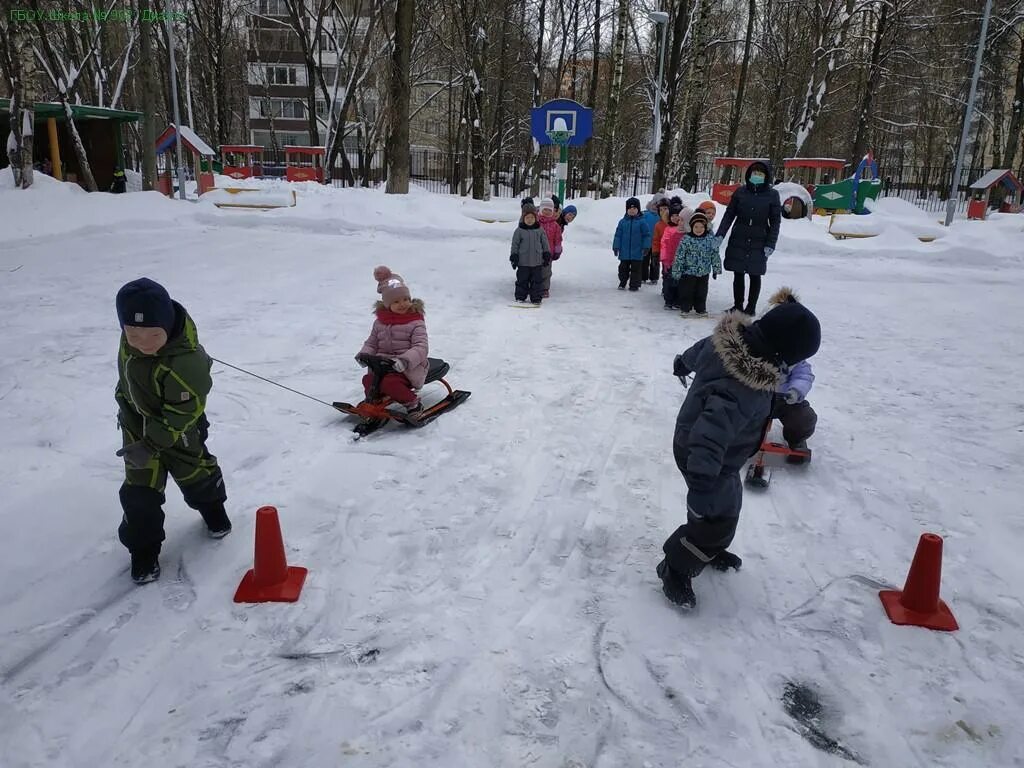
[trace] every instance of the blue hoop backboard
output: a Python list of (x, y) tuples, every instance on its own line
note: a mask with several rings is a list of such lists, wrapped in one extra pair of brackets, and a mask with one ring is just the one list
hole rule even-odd
[(562, 118), (570, 135), (568, 146), (582, 146), (592, 136), (593, 126), (593, 111), (577, 102), (567, 99), (555, 99), (531, 110), (531, 134), (538, 143), (544, 145), (553, 143), (547, 134), (555, 129), (555, 120)]

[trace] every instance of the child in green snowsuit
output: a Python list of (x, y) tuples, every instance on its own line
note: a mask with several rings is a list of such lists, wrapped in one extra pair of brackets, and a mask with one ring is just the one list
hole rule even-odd
[(125, 479), (119, 491), (123, 514), (118, 537), (131, 554), (131, 575), (139, 585), (159, 578), (160, 570), (158, 558), (164, 537), (164, 493), (168, 473), (178, 485), (187, 504), (201, 513), (211, 537), (220, 539), (232, 530), (224, 505), (226, 494), (221, 470), (216, 459), (206, 448), (209, 424), (205, 414), (206, 399), (213, 383), (210, 374), (212, 361), (198, 341), (196, 326), (186, 310), (171, 298), (164, 287), (145, 277), (124, 285), (117, 294), (116, 307), (122, 331), (118, 359), (119, 378), (115, 393), (123, 445), (117, 454), (125, 460)]

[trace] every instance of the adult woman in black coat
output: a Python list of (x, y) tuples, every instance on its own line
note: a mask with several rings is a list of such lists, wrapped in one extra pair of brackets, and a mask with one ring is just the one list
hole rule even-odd
[[(733, 288), (734, 298), (733, 310), (752, 316), (756, 314), (756, 306), (761, 287), (761, 276), (766, 273), (767, 260), (776, 247), (781, 219), (781, 203), (778, 193), (771, 187), (772, 170), (770, 164), (764, 161), (751, 163), (746, 172), (745, 183), (734, 192), (716, 235), (723, 239), (734, 228), (725, 251), (724, 269), (734, 272)], [(745, 275), (750, 275), (750, 292), (744, 304)]]

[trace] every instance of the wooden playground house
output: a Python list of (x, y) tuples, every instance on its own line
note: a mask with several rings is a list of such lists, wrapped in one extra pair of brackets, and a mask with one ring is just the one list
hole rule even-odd
[(1009, 169), (992, 169), (970, 186), (971, 198), (968, 204), (967, 213), (968, 219), (985, 220), (989, 209), (995, 209), (1004, 213), (1017, 213), (1021, 211), (1022, 196), (1024, 186)]
[(833, 158), (785, 158), (783, 162), (783, 177), (785, 181), (797, 183), (805, 187), (813, 199), (817, 185), (834, 183), (842, 177), (846, 161)]
[(325, 147), (295, 146), (284, 146), (286, 157), (286, 178), (289, 182), (304, 181), (315, 181), (323, 184), (324, 177)]
[(237, 180), (248, 178), (257, 178), (263, 176), (263, 147), (256, 145), (220, 145), (222, 169), (223, 174)]
[[(211, 169), (216, 153), (189, 126), (181, 125), (181, 138), (183, 145), (183, 161), (186, 166), (186, 178), (190, 174), (197, 183), (197, 194), (201, 195), (214, 188), (214, 177)], [(158, 188), (163, 194), (173, 197), (177, 178), (177, 171), (175, 161), (175, 148), (178, 137), (174, 124), (168, 126), (156, 141)], [(189, 154), (192, 159), (191, 168), (187, 159)]]
[[(138, 121), (143, 117), (141, 112), (104, 108), (81, 104), (69, 105), (74, 124), (99, 191), (110, 191), (115, 170), (125, 168), (125, 156), (122, 133), (124, 124)], [(49, 161), (49, 172), (55, 179), (79, 184), (84, 187), (84, 179), (74, 147), (73, 138), (64, 106), (60, 103), (36, 102), (34, 106), (33, 163), (39, 168)], [(10, 132), (10, 98), (0, 98), (0, 136), (7, 137)], [(0, 158), (0, 168), (7, 168), (7, 156), (4, 152)]]
[[(727, 206), (733, 194), (745, 181), (745, 174), (750, 165), (756, 162), (760, 162), (770, 167), (769, 160), (762, 158), (751, 158), (719, 157), (714, 160), (715, 176), (721, 180), (713, 183), (711, 195), (714, 201)], [(735, 182), (731, 181), (734, 175), (737, 179)], [(736, 175), (732, 172), (736, 168)]]

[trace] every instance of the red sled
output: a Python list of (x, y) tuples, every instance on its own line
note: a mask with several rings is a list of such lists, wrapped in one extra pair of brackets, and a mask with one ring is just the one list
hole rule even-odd
[(747, 471), (745, 480), (747, 485), (753, 488), (764, 489), (769, 486), (772, 472), (771, 467), (766, 463), (769, 455), (783, 456), (786, 463), (793, 465), (805, 465), (811, 461), (812, 453), (811, 449), (793, 449), (784, 443), (772, 441), (768, 438), (771, 429), (772, 419), (769, 418), (762, 434), (761, 445)]
[(398, 421), (410, 427), (422, 427), (442, 414), (453, 409), (469, 398), (471, 392), (453, 389), (444, 378), (450, 369), (449, 364), (442, 359), (428, 358), (428, 373), (424, 383), (440, 382), (446, 389), (447, 394), (442, 400), (422, 410), (416, 419), (412, 419), (403, 412), (390, 409), (394, 402), (391, 398), (380, 392), (379, 385), (385, 375), (393, 371), (393, 361), (389, 358), (371, 356), (367, 355), (363, 359), (374, 376), (373, 386), (365, 401), (355, 405), (338, 401), (331, 403), (335, 409), (360, 419), (353, 430), (359, 437), (364, 437), (378, 430), (392, 420)]

